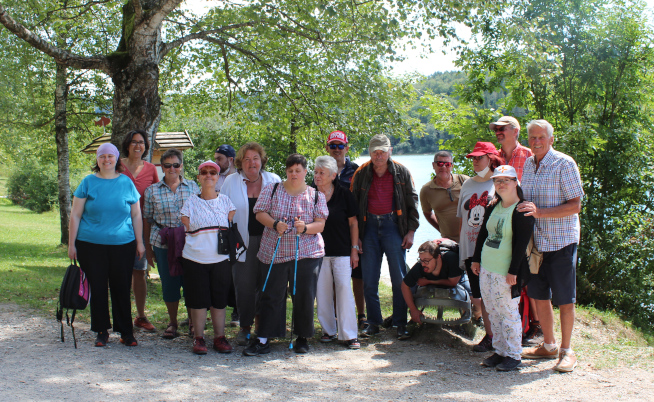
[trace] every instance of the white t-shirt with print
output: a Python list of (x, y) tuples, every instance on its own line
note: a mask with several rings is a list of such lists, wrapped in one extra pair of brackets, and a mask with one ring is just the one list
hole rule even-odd
[(186, 242), (184, 247), (182, 256), (187, 259), (202, 264), (211, 264), (220, 262), (229, 258), (229, 255), (218, 254), (218, 226), (228, 227), (228, 213), (236, 209), (230, 199), (226, 196), (221, 194), (217, 198), (209, 200), (205, 200), (196, 195), (189, 197), (185, 202), (180, 212), (182, 216), (188, 217), (190, 222), (189, 231), (186, 236)]

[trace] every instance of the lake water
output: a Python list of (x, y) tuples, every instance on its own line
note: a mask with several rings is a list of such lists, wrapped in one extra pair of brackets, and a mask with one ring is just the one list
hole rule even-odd
[[(392, 156), (393, 160), (407, 167), (413, 177), (414, 185), (418, 194), (423, 185), (431, 180), (431, 175), (433, 172), (432, 164), (433, 160), (433, 154), (427, 155), (402, 155)], [(433, 227), (423, 216), (421, 207), (418, 204), (418, 209), (420, 217), (420, 224), (415, 234), (413, 247), (407, 251), (406, 260), (410, 268), (417, 261), (418, 255), (417, 248), (426, 241), (436, 239), (441, 237), (440, 232)], [(358, 158), (354, 161), (360, 165), (370, 160), (368, 156), (364, 157)], [(382, 269), (382, 275), (388, 274), (387, 269)]]

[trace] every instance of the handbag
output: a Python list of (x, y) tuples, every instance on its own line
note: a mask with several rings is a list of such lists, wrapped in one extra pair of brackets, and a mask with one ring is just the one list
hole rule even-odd
[(542, 252), (538, 251), (535, 244), (533, 232), (526, 250), (526, 254), (529, 266), (529, 269), (532, 274), (538, 274), (541, 265), (543, 260), (543, 256)]
[(218, 254), (226, 255), (230, 255), (230, 249), (229, 228), (221, 226), (218, 229), (218, 251), (217, 249)]
[(229, 231), (230, 246), (229, 251), (230, 257), (230, 261), (233, 265), (247, 249), (245, 245), (242, 237), (237, 227), (237, 223), (233, 222), (230, 222)]

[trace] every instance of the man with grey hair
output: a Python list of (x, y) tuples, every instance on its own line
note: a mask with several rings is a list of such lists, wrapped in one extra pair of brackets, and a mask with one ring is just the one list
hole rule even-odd
[(462, 184), (470, 177), (460, 174), (452, 174), (453, 161), (452, 154), (448, 151), (438, 151), (434, 157), (434, 161), (432, 164), (435, 174), (434, 178), (425, 184), (420, 191), (420, 203), (424, 217), (431, 225), (441, 233), (441, 236), (459, 242), (459, 238), (461, 226), (461, 219), (456, 216), (460, 192)]
[[(526, 201), (520, 203), (517, 208), (520, 213), (536, 218), (534, 233), (535, 246), (543, 253), (543, 262), (537, 274), (532, 274), (528, 287), (528, 296), (536, 301), (536, 306), (545, 340), (539, 346), (524, 349), (522, 356), (528, 359), (559, 359), (554, 369), (561, 372), (570, 372), (576, 367), (577, 359), (571, 347), (571, 340), (575, 315), (577, 245), (580, 239), (580, 223), (578, 214), (581, 208), (581, 199), (584, 193), (579, 171), (577, 164), (571, 157), (553, 149), (553, 126), (545, 120), (533, 120), (527, 125), (528, 139), (533, 156), (526, 160), (522, 182), (522, 187)], [(554, 321), (552, 304), (558, 305), (560, 311), (561, 331), (561, 344), (559, 350), (554, 333)]]
[(382, 260), (384, 253), (387, 258), (393, 293), (393, 325), (397, 326), (399, 340), (409, 338), (406, 330), (407, 316), (407, 307), (401, 289), (402, 280), (406, 272), (406, 252), (413, 244), (414, 234), (419, 225), (419, 214), (417, 210), (418, 198), (411, 175), (407, 168), (391, 159), (392, 149), (389, 138), (379, 133), (371, 139), (369, 145), (370, 161), (361, 165), (352, 178), (351, 190), (358, 205), (359, 240), (362, 253), (361, 264), (369, 325), (360, 336), (366, 337), (379, 333), (379, 325), (383, 322), (380, 305), (378, 290)]
[(521, 180), (523, 172), (524, 165), (528, 157), (532, 156), (532, 152), (527, 148), (521, 145), (518, 140), (521, 127), (517, 119), (511, 116), (503, 116), (497, 121), (489, 124), (490, 130), (494, 132), (500, 147), (499, 156), (505, 160), (506, 164), (515, 168), (518, 180)]

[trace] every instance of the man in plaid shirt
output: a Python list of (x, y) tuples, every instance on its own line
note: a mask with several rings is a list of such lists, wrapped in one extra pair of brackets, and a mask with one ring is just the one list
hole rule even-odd
[[(526, 201), (518, 204), (518, 211), (536, 217), (534, 237), (536, 247), (543, 253), (543, 261), (538, 274), (532, 274), (528, 287), (529, 298), (535, 299), (545, 341), (538, 346), (524, 349), (522, 356), (528, 359), (559, 359), (554, 369), (563, 372), (570, 372), (576, 367), (577, 359), (571, 348), (571, 339), (575, 316), (577, 247), (580, 237), (580, 224), (578, 214), (581, 208), (581, 199), (584, 193), (578, 167), (571, 157), (553, 149), (553, 126), (545, 120), (533, 120), (527, 126), (529, 145), (534, 155), (526, 160), (522, 185)], [(552, 304), (559, 305), (562, 337), (560, 348), (556, 345)]]

